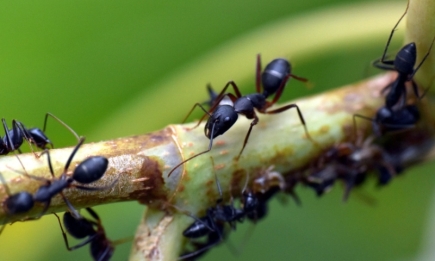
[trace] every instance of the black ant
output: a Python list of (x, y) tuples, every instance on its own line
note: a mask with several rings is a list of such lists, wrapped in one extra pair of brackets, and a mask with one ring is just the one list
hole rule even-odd
[(345, 192), (342, 200), (346, 201), (352, 188), (362, 183), (365, 179), (368, 172), (375, 170), (379, 171), (378, 179), (380, 184), (385, 185), (398, 172), (398, 166), (392, 163), (392, 159), (383, 148), (374, 143), (374, 135), (363, 140), (361, 134), (354, 143), (348, 142), (341, 143), (332, 147), (323, 155), (314, 171), (306, 179), (306, 184), (314, 189), (319, 197), (325, 192), (330, 189), (337, 179), (343, 180), (345, 187)]
[(90, 249), (93, 260), (102, 261), (110, 260), (114, 251), (114, 243), (107, 238), (104, 228), (99, 217), (95, 211), (88, 207), (86, 210), (91, 215), (94, 220), (87, 219), (81, 216), (77, 218), (69, 212), (65, 212), (63, 219), (63, 223), (66, 230), (70, 235), (77, 239), (82, 239), (87, 238), (82, 242), (70, 248), (67, 237), (60, 220), (57, 214), (53, 213), (57, 218), (62, 231), (62, 233), (66, 247), (69, 251), (73, 251), (90, 243)]
[[(70, 131), (78, 140), (79, 138), (77, 134), (67, 125), (57, 117), (50, 113), (46, 113), (45, 117), (44, 126), (43, 130), (37, 128), (33, 128), (27, 129), (24, 124), (16, 120), (12, 120), (12, 129), (8, 129), (6, 122), (4, 118), (2, 118), (2, 122), (5, 133), (5, 135), (0, 141), (0, 155), (5, 155), (13, 151), (18, 150), (19, 153), (21, 153), (20, 147), (23, 143), (24, 140), (26, 140), (30, 143), (41, 149), (47, 149), (48, 144), (52, 148), (54, 147), (52, 142), (50, 140), (45, 134), (48, 116), (52, 117)], [(33, 150), (31, 146), (32, 152)]]
[(204, 252), (220, 242), (224, 239), (224, 224), (229, 223), (230, 227), (235, 231), (236, 222), (242, 222), (246, 214), (246, 208), (256, 208), (256, 205), (253, 205), (253, 201), (246, 204), (244, 209), (238, 209), (232, 205), (226, 205), (222, 204), (223, 199), (221, 187), (215, 172), (215, 180), (220, 197), (216, 201), (216, 206), (208, 208), (205, 216), (198, 218), (189, 214), (196, 221), (183, 231), (183, 235), (188, 238), (193, 239), (199, 238), (205, 236), (209, 237), (205, 243), (193, 243), (196, 249), (195, 251), (189, 252), (180, 256), (179, 259), (186, 259), (191, 260), (203, 254)]
[(412, 85), (415, 96), (419, 99), (423, 98), (425, 94), (419, 97), (418, 88), (413, 79), (415, 74), (427, 58), (432, 48), (435, 38), (433, 40), (428, 51), (416, 68), (414, 69), (417, 53), (416, 48), (416, 44), (413, 42), (406, 45), (398, 52), (394, 60), (386, 60), (386, 54), (395, 30), (400, 22), (407, 13), (409, 6), (409, 0), (405, 11), (391, 31), (384, 51), (382, 57), (373, 63), (374, 66), (381, 69), (395, 71), (399, 74), (396, 80), (385, 88), (391, 88), (386, 97), (386, 102), (385, 106), (390, 109), (398, 103), (401, 98), (404, 103), (406, 102), (406, 88), (405, 83), (410, 81)]
[[(177, 165), (169, 172), (168, 177), (181, 165), (190, 160), (211, 150), (213, 143), (213, 139), (223, 134), (231, 128), (238, 118), (238, 114), (242, 114), (248, 119), (252, 119), (249, 129), (245, 137), (243, 145), (237, 157), (239, 159), (247, 143), (253, 127), (258, 123), (259, 119), (255, 111), (255, 108), (259, 113), (266, 114), (276, 114), (294, 108), (296, 108), (300, 120), (304, 128), (307, 137), (312, 140), (307, 130), (305, 121), (299, 107), (295, 104), (290, 104), (277, 109), (268, 111), (269, 108), (277, 102), (280, 97), (289, 78), (292, 77), (303, 82), (307, 82), (307, 79), (296, 76), (291, 73), (291, 65), (286, 59), (275, 59), (267, 65), (263, 72), (261, 68), (261, 57), (257, 54), (256, 79), (256, 93), (243, 96), (234, 81), (229, 81), (225, 86), (216, 99), (208, 113), (201, 104), (196, 103), (185, 119), (189, 116), (197, 105), (206, 113), (200, 120), (194, 128), (198, 127), (207, 114), (209, 118), (206, 123), (204, 130), (206, 137), (210, 139), (208, 149), (193, 156), (183, 161)], [(234, 103), (234, 105), (220, 104), (221, 100), (226, 96)], [(236, 94), (226, 93), (228, 86), (232, 86)], [(265, 100), (274, 93), (275, 95), (272, 101)], [(263, 91), (260, 90), (263, 85)]]
[(406, 105), (395, 109), (389, 108), (386, 106), (381, 107), (377, 112), (374, 118), (372, 118), (362, 115), (358, 114), (354, 114), (353, 117), (354, 125), (356, 125), (356, 117), (364, 119), (372, 122), (372, 128), (375, 135), (379, 137), (386, 133), (400, 131), (409, 129), (415, 127), (415, 125), (420, 119), (420, 113), (418, 107), (415, 105)]
[[(2, 203), (2, 207), (7, 219), (7, 216), (10, 216), (18, 214), (25, 213), (32, 209), (34, 205), (33, 195), (29, 192), (23, 191), (12, 194), (11, 193), (2, 174), (0, 172), (0, 177), (3, 184), (4, 184), (4, 188), (8, 196)], [(0, 227), (0, 235), (5, 227), (4, 226)]]
[(48, 210), (51, 200), (55, 195), (60, 194), (72, 213), (79, 217), (77, 212), (63, 194), (63, 189), (74, 187), (78, 189), (90, 191), (102, 190), (110, 188), (118, 181), (116, 179), (111, 185), (102, 187), (90, 187), (74, 184), (72, 183), (75, 181), (82, 184), (90, 184), (100, 179), (106, 172), (108, 165), (108, 159), (102, 156), (92, 156), (83, 161), (75, 168), (71, 177), (67, 177), (67, 171), (72, 160), (78, 150), (86, 138), (81, 137), (78, 144), (76, 146), (65, 164), (64, 170), (59, 178), (55, 178), (50, 155), (48, 150), (43, 151), (47, 154), (48, 163), (52, 179), (46, 179), (46, 184), (41, 186), (34, 195), (34, 200), (45, 204), (45, 206), (39, 217), (43, 215)]

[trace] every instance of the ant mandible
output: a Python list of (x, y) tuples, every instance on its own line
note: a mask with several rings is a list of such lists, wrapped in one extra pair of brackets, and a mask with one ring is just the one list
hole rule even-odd
[(391, 88), (386, 97), (386, 102), (385, 106), (390, 109), (399, 102), (400, 98), (404, 104), (406, 101), (406, 88), (405, 83), (410, 81), (412, 85), (415, 96), (419, 99), (423, 98), (427, 90), (425, 92), (422, 96), (419, 97), (418, 88), (413, 79), (415, 74), (427, 58), (432, 48), (435, 38), (435, 36), (426, 54), (416, 68), (414, 69), (417, 54), (415, 41), (404, 46), (397, 54), (394, 60), (386, 60), (386, 54), (395, 30), (407, 12), (409, 7), (409, 0), (405, 11), (391, 31), (384, 51), (382, 57), (373, 63), (374, 66), (381, 69), (395, 71), (399, 74), (396, 80), (385, 88)]
[[(48, 144), (52, 148), (54, 147), (52, 142), (50, 140), (45, 134), (47, 124), (48, 116), (52, 117), (71, 132), (78, 140), (79, 138), (75, 131), (57, 117), (50, 113), (46, 113), (45, 117), (43, 130), (37, 128), (33, 128), (27, 129), (22, 122), (16, 120), (12, 120), (12, 129), (7, 128), (6, 120), (2, 117), (2, 122), (5, 133), (4, 137), (0, 139), (0, 155), (5, 155), (13, 151), (18, 150), (19, 154), (21, 152), (20, 148), (24, 140), (26, 140), (30, 143), (41, 149), (47, 149)], [(33, 153), (33, 150), (31, 145), (31, 149)]]
[[(290, 104), (274, 110), (267, 110), (278, 101), (290, 76), (302, 82), (307, 82), (307, 79), (291, 74), (291, 64), (286, 60), (281, 58), (271, 61), (262, 72), (260, 54), (257, 55), (256, 78), (256, 93), (246, 95), (242, 96), (240, 91), (235, 82), (231, 81), (228, 82), (215, 100), (208, 113), (199, 102), (195, 104), (183, 122), (184, 122), (197, 105), (206, 113), (193, 128), (196, 128), (202, 122), (206, 115), (210, 115), (204, 127), (205, 136), (210, 139), (208, 149), (193, 156), (183, 161), (177, 165), (169, 172), (168, 177), (180, 166), (190, 160), (211, 150), (213, 143), (213, 139), (223, 134), (231, 128), (238, 118), (238, 114), (242, 114), (248, 119), (252, 119), (249, 129), (245, 137), (243, 145), (236, 159), (238, 160), (242, 153), (247, 143), (253, 127), (258, 123), (259, 119), (255, 111), (255, 108), (259, 113), (266, 114), (276, 114), (296, 107), (299, 118), (304, 128), (305, 133), (308, 139), (313, 140), (308, 132), (305, 121), (299, 107), (295, 104)], [(220, 104), (221, 100), (226, 96), (234, 103), (234, 105)], [(229, 93), (225, 93), (229, 85), (233, 87), (235, 94)], [(272, 101), (265, 100), (274, 93), (275, 95)], [(263, 85), (263, 91), (260, 90)]]
[(114, 251), (114, 243), (107, 238), (104, 228), (99, 217), (95, 211), (88, 207), (86, 210), (91, 215), (94, 220), (87, 219), (81, 216), (77, 218), (69, 212), (65, 212), (63, 219), (63, 223), (67, 232), (75, 238), (80, 239), (87, 238), (82, 242), (74, 246), (70, 247), (68, 241), (67, 236), (62, 226), (60, 219), (57, 214), (53, 213), (58, 220), (62, 233), (66, 247), (70, 252), (86, 245), (90, 243), (90, 249), (93, 259), (97, 261), (103, 261), (110, 260)]

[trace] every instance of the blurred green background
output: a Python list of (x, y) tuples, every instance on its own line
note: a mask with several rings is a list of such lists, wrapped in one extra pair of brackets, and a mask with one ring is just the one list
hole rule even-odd
[[(0, 6), (0, 78), (1, 116), (9, 120), (18, 119), (28, 126), (41, 126), (45, 112), (52, 112), (90, 141), (96, 141), (149, 132), (180, 121), (195, 102), (206, 99), (205, 85), (209, 82), (217, 89), (231, 79), (235, 79), (244, 92), (253, 92), (255, 55), (261, 52), (264, 65), (277, 55), (292, 58), (294, 74), (309, 78), (314, 85), (314, 89), (306, 90), (302, 84), (291, 81), (281, 100), (304, 96), (363, 79), (377, 71), (370, 68), (370, 61), (381, 55), (390, 30), (350, 39), (325, 48), (313, 48), (311, 53), (296, 54), (286, 40), (261, 33), (273, 31), (276, 24), (286, 24), (289, 18), (296, 30), (285, 33), (287, 37), (297, 41), (299, 36), (313, 36), (315, 40), (298, 45), (320, 46), (336, 32), (322, 30), (321, 26), (328, 21), (315, 20), (318, 29), (308, 30), (305, 23), (296, 23), (321, 12), (328, 12), (339, 22), (342, 16), (351, 15), (360, 24), (344, 23), (344, 32), (362, 32), (365, 23), (376, 22), (366, 18), (371, 14), (358, 5), (365, 1), (345, 0), (325, 0), (215, 1), (175, 1), (169, 2), (143, 1), (1, 1)], [(338, 187), (319, 200), (313, 192), (305, 188), (297, 189), (304, 205), (298, 207), (290, 200), (284, 205), (274, 201), (267, 219), (255, 225), (243, 224), (230, 239), (232, 245), (241, 246), (247, 230), (256, 229), (238, 255), (234, 256), (224, 244), (211, 251), (203, 260), (390, 260), (418, 260), (435, 242), (430, 239), (430, 224), (435, 223), (431, 208), (435, 182), (433, 163), (415, 168), (398, 178), (388, 188), (376, 189), (373, 184), (367, 184), (360, 193), (354, 193), (346, 204), (341, 202), (342, 188)], [(38, 221), (14, 224), (7, 227), (0, 237), (0, 260), (90, 260), (89, 246), (69, 253), (65, 248), (56, 219), (51, 214)], [(144, 207), (134, 202), (109, 205), (96, 208), (110, 238), (117, 239), (133, 235)], [(57, 147), (74, 145), (75, 138), (56, 123), (50, 121), (47, 133)], [(391, 29), (405, 7), (405, 1), (386, 3), (400, 11), (378, 16), (390, 18), (387, 27)], [(117, 247), (113, 260), (127, 260), (130, 242)], [(239, 59), (242, 66), (229, 62), (229, 58), (239, 55), (246, 49), (253, 50)], [(361, 199), (364, 194), (376, 199), (376, 205), (368, 205)], [(347, 4), (349, 13), (340, 12), (332, 8)], [(399, 48), (402, 39), (399, 31), (392, 48)], [(372, 1), (374, 11), (380, 1)]]

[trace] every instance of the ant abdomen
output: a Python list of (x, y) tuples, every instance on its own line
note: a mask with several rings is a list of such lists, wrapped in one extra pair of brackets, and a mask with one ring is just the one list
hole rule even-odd
[(10, 196), (4, 201), (4, 207), (5, 211), (9, 214), (15, 214), (24, 213), (28, 211), (33, 208), (34, 204), (33, 196), (30, 193), (23, 191)]
[(394, 61), (394, 66), (399, 73), (408, 75), (412, 75), (414, 72), (414, 66), (416, 62), (417, 53), (416, 48), (416, 46), (414, 42), (413, 42), (406, 45), (397, 53), (396, 58)]
[(198, 238), (206, 235), (210, 233), (210, 224), (209, 216), (204, 216), (206, 217), (199, 218), (199, 220), (195, 222), (186, 229), (183, 232), (183, 236), (184, 236), (188, 238)]
[(272, 94), (276, 92), (283, 82), (287, 80), (291, 70), (291, 64), (285, 59), (279, 58), (270, 62), (265, 68), (261, 76), (262, 84), (264, 89), (263, 94), (267, 97)]
[(76, 181), (83, 184), (88, 184), (96, 181), (102, 178), (107, 169), (108, 165), (108, 159), (102, 156), (93, 156), (88, 158), (79, 164), (74, 171), (72, 178)]
[(76, 218), (69, 212), (65, 212), (65, 213), (63, 217), (63, 223), (65, 228), (70, 235), (78, 239), (81, 239), (86, 237), (95, 233), (94, 230), (93, 223), (89, 222), (87, 219), (81, 218)]

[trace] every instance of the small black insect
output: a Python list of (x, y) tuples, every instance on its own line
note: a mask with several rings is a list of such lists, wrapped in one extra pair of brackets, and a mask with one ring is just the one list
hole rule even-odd
[(93, 156), (88, 158), (79, 164), (75, 169), (71, 177), (67, 176), (67, 171), (75, 154), (86, 139), (82, 136), (67, 161), (63, 172), (59, 178), (55, 177), (51, 161), (51, 158), (48, 150), (45, 150), (43, 153), (47, 154), (48, 165), (53, 179), (46, 179), (45, 184), (39, 187), (39, 188), (33, 196), (35, 201), (45, 204), (45, 206), (38, 218), (45, 213), (50, 205), (51, 200), (55, 195), (60, 194), (72, 213), (79, 217), (78, 213), (64, 195), (63, 190), (67, 188), (74, 188), (91, 191), (104, 190), (112, 187), (117, 181), (116, 179), (111, 185), (103, 187), (89, 187), (73, 183), (74, 181), (83, 184), (89, 184), (101, 179), (108, 167), (108, 162), (107, 158), (100, 156)]
[[(290, 104), (274, 110), (267, 110), (277, 102), (280, 97), (289, 78), (292, 77), (300, 81), (306, 82), (308, 80), (291, 74), (291, 65), (286, 59), (276, 59), (270, 62), (262, 72), (260, 55), (257, 55), (256, 80), (256, 93), (246, 95), (242, 96), (240, 91), (235, 82), (231, 81), (228, 82), (215, 100), (208, 113), (201, 104), (196, 103), (188, 115), (198, 106), (206, 113), (197, 124), (194, 128), (199, 125), (206, 115), (210, 115), (204, 128), (205, 136), (210, 139), (208, 149), (193, 156), (183, 161), (177, 165), (168, 173), (168, 178), (174, 170), (188, 161), (211, 150), (213, 143), (213, 139), (223, 134), (231, 128), (238, 118), (238, 114), (241, 114), (252, 121), (244, 140), (243, 145), (237, 157), (237, 160), (242, 153), (247, 143), (253, 127), (258, 123), (259, 119), (255, 111), (256, 109), (258, 113), (267, 114), (276, 114), (294, 108), (296, 109), (300, 120), (304, 128), (307, 137), (312, 140), (307, 130), (305, 121), (299, 107), (295, 104)], [(224, 97), (228, 97), (234, 104), (233, 105), (223, 104), (219, 104)], [(229, 93), (225, 93), (229, 85), (233, 87), (235, 94)], [(274, 93), (275, 95), (272, 101), (265, 100)], [(263, 85), (263, 91), (260, 90)]]
[[(16, 120), (12, 120), (12, 129), (8, 129), (5, 118), (2, 118), (2, 122), (5, 133), (4, 137), (0, 139), (0, 155), (5, 155), (16, 150), (21, 153), (20, 147), (25, 139), (30, 143), (41, 149), (47, 149), (47, 147), (54, 148), (53, 144), (50, 140), (45, 134), (47, 123), (48, 116), (53, 118), (66, 128), (79, 140), (78, 134), (67, 125), (57, 117), (50, 113), (46, 113), (45, 117), (44, 126), (43, 130), (36, 128), (26, 128), (22, 122)], [(30, 147), (33, 153), (32, 146)]]
[(94, 261), (103, 261), (110, 260), (114, 251), (114, 245), (112, 241), (107, 238), (104, 228), (99, 217), (95, 211), (90, 208), (86, 208), (87, 212), (92, 216), (93, 220), (80, 216), (78, 218), (69, 212), (65, 212), (63, 219), (63, 223), (66, 231), (72, 236), (77, 239), (85, 239), (84, 241), (74, 246), (70, 247), (68, 241), (67, 236), (63, 228), (59, 217), (55, 214), (54, 214), (57, 218), (61, 228), (66, 247), (70, 251), (77, 249), (90, 243), (90, 251)]
[[(237, 222), (242, 222), (246, 214), (245, 209), (238, 209), (232, 205), (226, 205), (222, 203), (223, 199), (222, 192), (218, 179), (215, 172), (215, 180), (220, 197), (216, 200), (216, 205), (207, 209), (205, 216), (198, 218), (189, 214), (196, 221), (183, 231), (184, 236), (191, 239), (195, 239), (207, 236), (207, 239), (205, 243), (193, 243), (196, 250), (181, 255), (178, 259), (186, 259), (190, 260), (204, 254), (203, 253), (207, 250), (216, 245), (224, 239), (224, 224), (228, 223), (233, 230), (235, 230)], [(248, 207), (257, 208), (250, 203)]]
[(373, 63), (374, 66), (381, 69), (395, 71), (398, 73), (397, 79), (385, 88), (389, 90), (386, 97), (386, 102), (385, 106), (390, 109), (391, 109), (401, 101), (402, 105), (406, 104), (406, 83), (411, 82), (415, 96), (420, 99), (425, 95), (420, 96), (418, 92), (418, 86), (413, 80), (414, 75), (426, 60), (432, 48), (435, 38), (435, 36), (427, 52), (415, 69), (414, 68), (417, 56), (416, 44), (412, 42), (404, 46), (397, 54), (394, 60), (387, 60), (386, 57), (389, 45), (395, 31), (398, 25), (408, 11), (409, 0), (405, 11), (391, 31), (384, 51), (382, 57)]
[(309, 175), (306, 179), (305, 183), (316, 191), (317, 195), (320, 196), (330, 189), (337, 180), (342, 180), (345, 187), (345, 192), (343, 196), (344, 202), (348, 199), (351, 189), (363, 183), (368, 173), (374, 171), (378, 172), (378, 179), (379, 183), (385, 185), (396, 175), (399, 168), (392, 160), (389, 154), (380, 146), (374, 143), (375, 136), (371, 136), (363, 140), (361, 134), (355, 142), (344, 142), (336, 145), (327, 150), (319, 161), (318, 166), (314, 167)]
[[(28, 212), (34, 206), (34, 202), (32, 194), (28, 192), (24, 191), (19, 192), (12, 194), (10, 191), (2, 174), (0, 172), (0, 178), (3, 184), (4, 184), (4, 188), (8, 196), (4, 200), (1, 205), (6, 215), (6, 222), (9, 216)], [(4, 226), (0, 227), (0, 235), (5, 227)]]
[(410, 129), (414, 127), (420, 119), (420, 113), (418, 107), (415, 105), (406, 105), (401, 107), (393, 109), (386, 106), (381, 107), (377, 112), (374, 118), (367, 117), (359, 114), (354, 114), (353, 117), (354, 125), (356, 125), (356, 117), (367, 120), (372, 122), (372, 128), (375, 135), (379, 137), (387, 133), (394, 132), (402, 131)]

